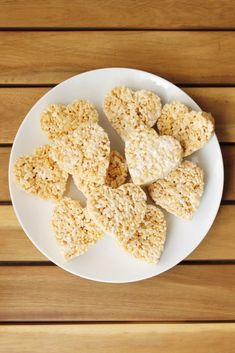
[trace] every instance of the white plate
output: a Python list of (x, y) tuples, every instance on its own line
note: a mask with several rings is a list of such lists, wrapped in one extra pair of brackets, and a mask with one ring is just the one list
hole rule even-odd
[[(118, 247), (112, 238), (106, 236), (91, 249), (88, 253), (69, 262), (65, 262), (57, 246), (56, 241), (51, 229), (50, 222), (52, 210), (54, 206), (51, 202), (42, 200), (34, 196), (27, 194), (16, 187), (12, 180), (12, 166), (17, 157), (26, 154), (31, 154), (36, 147), (48, 142), (47, 138), (40, 129), (40, 113), (49, 103), (62, 103), (66, 104), (77, 98), (88, 99), (96, 105), (100, 114), (100, 123), (108, 133), (111, 141), (112, 148), (123, 152), (123, 145), (120, 139), (108, 122), (102, 110), (102, 102), (107, 91), (118, 85), (125, 85), (135, 89), (148, 89), (157, 93), (161, 98), (163, 103), (173, 100), (179, 100), (194, 109), (200, 109), (198, 105), (183, 91), (171, 83), (153, 74), (137, 70), (121, 68), (107, 68), (84, 73), (71, 78), (63, 82), (44, 95), (32, 108), (22, 123), (15, 138), (10, 158), (9, 173), (9, 183), (11, 197), (16, 215), (23, 229), (33, 243), (43, 254), (60, 267), (76, 275), (97, 281), (118, 283), (129, 282), (145, 279), (159, 274), (171, 268), (188, 256), (198, 245), (206, 235), (214, 220), (220, 204), (223, 186), (223, 164), (220, 147), (215, 135), (202, 150), (193, 154), (189, 159), (198, 163), (205, 170), (205, 190), (200, 207), (192, 221), (185, 221), (166, 213), (168, 229), (165, 250), (158, 265), (151, 265), (133, 258)], [(71, 181), (67, 194), (75, 199), (84, 200)]]

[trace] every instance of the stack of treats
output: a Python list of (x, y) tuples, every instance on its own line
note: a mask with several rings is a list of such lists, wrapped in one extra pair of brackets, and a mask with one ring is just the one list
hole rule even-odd
[[(13, 174), (16, 184), (25, 191), (56, 203), (52, 216), (51, 224), (57, 240), (66, 260), (70, 260), (86, 252), (106, 234), (112, 236), (119, 245), (132, 256), (150, 263), (157, 264), (163, 251), (166, 238), (166, 221), (162, 208), (175, 216), (190, 220), (199, 206), (204, 188), (204, 172), (199, 166), (184, 158), (203, 147), (211, 137), (214, 131), (214, 120), (210, 113), (193, 111), (181, 102), (173, 101), (162, 106), (160, 98), (153, 92), (146, 90), (133, 91), (129, 88), (122, 86), (113, 88), (105, 97), (103, 104), (104, 113), (125, 144), (125, 158), (117, 151), (111, 151), (109, 137), (99, 123), (98, 113), (94, 105), (85, 100), (77, 100), (68, 105), (52, 104), (43, 111), (41, 117), (41, 128), (47, 135), (51, 143), (37, 148), (33, 155), (20, 157), (15, 161)], [(79, 201), (64, 196), (69, 175), (71, 175), (76, 186), (87, 197), (86, 207), (82, 206)], [(147, 204), (147, 191), (156, 205)]]

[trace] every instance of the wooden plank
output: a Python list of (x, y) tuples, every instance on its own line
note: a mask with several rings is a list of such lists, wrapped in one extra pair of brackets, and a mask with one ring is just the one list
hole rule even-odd
[(225, 177), (224, 184), (223, 199), (226, 200), (234, 200), (235, 198), (235, 147), (230, 145), (223, 145), (222, 148), (222, 152), (224, 164)]
[(14, 27), (18, 28), (25, 27), (50, 28), (54, 27), (67, 28), (79, 28), (83, 27), (96, 28), (142, 28), (171, 29), (187, 29), (235, 28), (235, 6), (234, 1), (228, 0), (212, 1), (195, 0), (193, 4), (188, 0), (179, 0), (176, 4), (174, 0), (157, 1), (151, 0), (147, 0), (136, 3), (134, 0), (123, 0), (119, 1), (109, 0), (96, 1), (92, 0), (78, 0), (66, 3), (62, 0), (47, 0), (46, 2), (42, 0), (32, 1), (13, 1), (2, 0), (0, 3), (1, 10), (0, 15), (0, 27)]
[[(220, 209), (214, 224), (204, 240), (199, 246), (187, 259), (190, 260), (235, 260), (235, 244), (234, 239), (235, 217), (235, 205), (223, 205)], [(0, 257), (1, 261), (46, 261), (47, 259), (37, 250), (24, 233), (17, 220), (13, 210), (12, 206), (0, 206)]]
[[(235, 200), (235, 146), (231, 145), (222, 145), (222, 150), (224, 162), (225, 170), (225, 183), (223, 196), (223, 200)], [(0, 173), (0, 186), (1, 184), (0, 193), (0, 201), (6, 201), (10, 200), (10, 197), (8, 187), (8, 163), (10, 151), (10, 147), (0, 147), (0, 166), (1, 164)]]
[(235, 88), (229, 87), (203, 87), (205, 88), (199, 87), (195, 88), (183, 88), (199, 105), (204, 111), (208, 111), (212, 113), (215, 118), (216, 124), (216, 133), (218, 138), (220, 142), (235, 142), (235, 119), (234, 115), (235, 107)]
[[(203, 109), (207, 111), (211, 111), (216, 120), (216, 132), (220, 141), (223, 142), (235, 142), (235, 121), (234, 117), (235, 105), (235, 88), (231, 87), (222, 88), (220, 87), (205, 87), (207, 88), (199, 87), (195, 87), (193, 88), (183, 88), (201, 107)], [(1, 103), (0, 108), (0, 143), (12, 143), (15, 135), (23, 119), (32, 106), (41, 96), (47, 92), (50, 88), (32, 88), (0, 88), (0, 99)]]
[(0, 88), (0, 99), (1, 103), (0, 108), (0, 143), (12, 143), (19, 127), (24, 118), (28, 112), (37, 100), (51, 88), (34, 88)]
[(76, 74), (92, 69), (103, 67), (128, 67), (141, 69), (155, 73), (173, 82), (180, 83), (216, 83), (223, 84), (235, 82), (235, 32), (231, 31), (225, 32), (205, 32), (137, 31), (83, 31), (37, 32), (5, 31), (0, 33), (0, 45), (2, 54), (0, 58), (0, 84), (54, 84)]
[(8, 185), (8, 168), (10, 153), (10, 148), (0, 148), (0, 201), (3, 201), (10, 200), (9, 190)]
[(84, 353), (114, 353), (122, 353), (128, 350), (129, 353), (154, 353), (158, 351), (162, 353), (169, 353), (169, 346), (171, 352), (178, 353), (191, 352), (193, 347), (197, 347), (197, 353), (219, 353), (223, 352), (230, 353), (234, 353), (235, 337), (235, 323), (219, 323), (193, 324), (189, 324), (100, 324), (96, 325), (92, 324), (84, 325), (80, 324), (58, 325), (1, 325), (0, 329), (1, 343), (0, 352), (23, 353), (36, 353), (47, 352), (50, 346), (50, 353), (69, 353), (77, 351)]
[(191, 321), (198, 320), (202, 321), (215, 320), (235, 320), (235, 265), (180, 265), (161, 275), (148, 280), (127, 284), (117, 285), (90, 281), (74, 276), (55, 266), (6, 266), (0, 267), (1, 298), (0, 305), (0, 321), (129, 321)]
[(25, 234), (17, 220), (12, 206), (0, 206), (0, 261), (45, 261), (47, 260), (36, 248), (31, 242)]

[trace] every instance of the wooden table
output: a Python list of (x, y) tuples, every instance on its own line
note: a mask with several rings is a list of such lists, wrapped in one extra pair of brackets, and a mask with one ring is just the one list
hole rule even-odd
[[(126, 1), (92, 1), (88, 0), (68, 1), (59, 0), (17, 1), (0, 1), (0, 223), (0, 352), (51, 352), (110, 352), (114, 353), (125, 352), (180, 352), (233, 353), (235, 349), (235, 147), (235, 0), (208, 1), (204, 0)], [(169, 271), (157, 277), (137, 283), (118, 285), (97, 283), (75, 277), (52, 264), (32, 245), (18, 224), (11, 205), (7, 182), (8, 159), (15, 134), (25, 115), (35, 101), (56, 84), (71, 76), (91, 69), (110, 66), (131, 67), (146, 70), (166, 78), (180, 86), (195, 99), (204, 110), (211, 111), (216, 118), (217, 133), (220, 141), (225, 165), (225, 187), (221, 207), (215, 222), (206, 239), (185, 261)]]

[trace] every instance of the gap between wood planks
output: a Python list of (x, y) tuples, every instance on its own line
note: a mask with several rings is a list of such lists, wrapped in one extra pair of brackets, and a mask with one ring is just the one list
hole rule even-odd
[(127, 325), (131, 324), (136, 325), (140, 325), (144, 324), (153, 325), (157, 324), (166, 325), (166, 326), (172, 324), (183, 325), (189, 323), (195, 324), (195, 325), (199, 324), (218, 323), (235, 323), (235, 320), (231, 320), (229, 319), (227, 320), (212, 320), (202, 321), (198, 320), (168, 321), (140, 321), (106, 321), (108, 320), (102, 321), (81, 321), (77, 320), (69, 321), (71, 320), (63, 321), (25, 321), (21, 322), (13, 321), (4, 321), (0, 320), (0, 326), (26, 326), (30, 324), (35, 326), (48, 325), (52, 326), (53, 325), (61, 326), (66, 325), (78, 325), (78, 324), (83, 326), (90, 325), (94, 325), (101, 326), (106, 324), (111, 325)]
[(68, 28), (64, 27), (11, 27), (0, 27), (0, 32), (30, 32), (28, 31), (36, 32), (73, 32), (92, 31), (96, 32), (103, 31), (111, 32), (120, 31), (132, 31), (139, 32), (143, 31), (160, 32), (234, 32), (235, 28), (231, 27), (232, 28), (215, 28), (217, 27), (207, 29), (203, 28), (187, 28), (179, 29), (170, 28), (172, 29), (166, 28), (157, 28), (159, 29), (148, 27), (141, 28), (133, 27), (91, 27), (72, 27)]

